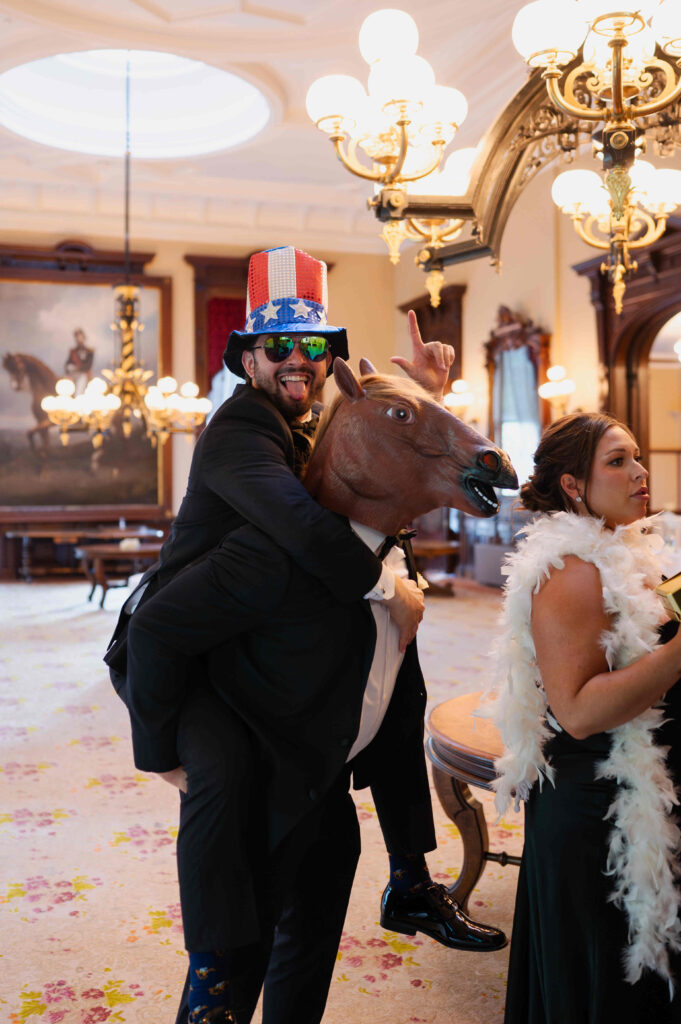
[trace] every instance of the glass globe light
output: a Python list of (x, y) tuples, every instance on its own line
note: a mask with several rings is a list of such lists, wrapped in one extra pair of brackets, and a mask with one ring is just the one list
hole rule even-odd
[(417, 25), (411, 16), (402, 10), (392, 9), (382, 9), (372, 13), (364, 20), (359, 33), (359, 49), (364, 60), (371, 65), (377, 60), (392, 57), (403, 58), (415, 55), (418, 47), (419, 37)]
[(145, 405), (151, 410), (159, 410), (164, 408), (165, 404), (164, 396), (159, 387), (153, 385), (148, 388), (144, 398)]
[(429, 121), (443, 125), (455, 125), (459, 127), (465, 119), (468, 111), (468, 104), (464, 95), (457, 89), (445, 86), (435, 85), (427, 98), (424, 113), (424, 117)]
[(649, 191), (654, 188), (654, 181), (657, 173), (655, 167), (648, 161), (637, 159), (629, 170), (629, 176), (631, 180), (635, 200), (645, 205), (647, 196)]
[(517, 50), (530, 66), (545, 67), (552, 63), (563, 65), (569, 63), (576, 55), (586, 34), (586, 27), (576, 11), (576, 5), (565, 0), (536, 0), (522, 8), (515, 17), (512, 30), (512, 41)]
[(190, 398), (194, 398), (198, 396), (199, 392), (199, 388), (197, 384), (188, 380), (187, 382), (182, 385), (180, 389), (180, 394), (185, 397)]
[(171, 376), (165, 376), (158, 379), (157, 385), (162, 394), (168, 395), (175, 391), (177, 387), (177, 381)]
[(671, 213), (677, 206), (681, 205), (681, 170), (669, 168), (654, 169), (654, 174), (647, 183), (646, 194), (640, 201), (647, 209), (655, 212), (658, 216), (664, 213)]
[[(622, 51), (624, 60), (629, 66), (638, 67), (644, 64), (645, 60), (654, 56), (656, 40), (653, 31), (646, 27), (640, 32), (628, 38), (626, 47)], [(593, 63), (598, 69), (611, 69), (613, 53), (606, 37), (595, 31), (590, 31), (585, 42), (583, 50), (584, 63)]]
[(652, 29), (655, 36), (666, 53), (672, 56), (681, 56), (681, 7), (677, 0), (664, 0), (652, 16)]
[(435, 84), (435, 78), (432, 66), (423, 58), (414, 56), (409, 58), (398, 58), (380, 59), (374, 63), (369, 75), (368, 87), (369, 95), (382, 107), (391, 102), (423, 102), (431, 92)]
[(72, 397), (75, 391), (75, 383), (69, 378), (62, 378), (57, 381), (55, 387), (56, 394), (62, 397)]
[(469, 187), (472, 168), (477, 156), (477, 149), (473, 147), (465, 147), (451, 153), (446, 162), (442, 173), (450, 187), (452, 196), (465, 195)]
[(574, 215), (582, 211), (589, 212), (595, 216), (600, 214), (600, 209), (593, 209), (594, 206), (598, 207), (600, 203), (599, 196), (603, 193), (605, 202), (607, 202), (600, 177), (596, 172), (589, 170), (574, 169), (560, 173), (554, 180), (551, 191), (553, 201), (563, 212), (569, 215)]
[[(309, 88), (306, 97), (306, 108), (311, 120), (317, 124), (324, 119), (337, 119), (346, 123), (356, 121), (356, 111), (366, 99), (366, 93), (361, 83), (352, 76), (336, 74), (324, 76), (314, 81)], [(319, 125), (323, 130), (334, 131), (334, 125), (327, 126)]]
[(94, 377), (86, 384), (86, 392), (94, 396), (99, 395), (104, 395), (108, 386), (102, 378)]

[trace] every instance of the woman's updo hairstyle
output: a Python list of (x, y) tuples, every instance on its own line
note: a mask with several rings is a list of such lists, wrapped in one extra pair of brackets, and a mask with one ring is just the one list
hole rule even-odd
[[(605, 432), (612, 427), (619, 426), (632, 436), (628, 427), (606, 413), (574, 413), (561, 418), (549, 426), (542, 435), (534, 456), (534, 471), (527, 482), (522, 485), (519, 496), (523, 507), (533, 512), (575, 511), (573, 504), (561, 487), (560, 479), (563, 474), (569, 474), (580, 480), (584, 480), (587, 487), (597, 446)], [(590, 512), (585, 491), (583, 498), (586, 509)]]

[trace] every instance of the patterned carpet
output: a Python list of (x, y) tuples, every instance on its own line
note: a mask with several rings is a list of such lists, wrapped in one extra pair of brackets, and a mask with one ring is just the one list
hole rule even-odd
[[(111, 690), (101, 657), (126, 590), (109, 592), (105, 611), (87, 602), (87, 586), (78, 582), (20, 582), (0, 585), (4, 613), (0, 640), (6, 659), (0, 684), (0, 840), (3, 852), (0, 870), (0, 1018), (10, 1024), (172, 1024), (185, 970), (174, 857), (177, 809), (176, 791), (133, 768), (125, 710)], [(378, 925), (379, 898), (386, 879), (387, 860), (373, 809), (365, 791), (359, 795), (363, 850), (324, 1024), (496, 1024), (502, 1020), (508, 950), (486, 955), (450, 951), (429, 940), (386, 933)], [(462, 581), (455, 598), (431, 597), (420, 635), (421, 656), (432, 705), (458, 693), (479, 689), (488, 670), (486, 660), (499, 606), (499, 592)], [(472, 916), (510, 930), (517, 869), (488, 866), (470, 900)], [(461, 841), (435, 800), (439, 848), (428, 860), (435, 880), (455, 879), (461, 859)], [(520, 819), (490, 827), (492, 848), (519, 852), (522, 844)], [(488, 810), (487, 823), (493, 822), (490, 797), (477, 792)]]

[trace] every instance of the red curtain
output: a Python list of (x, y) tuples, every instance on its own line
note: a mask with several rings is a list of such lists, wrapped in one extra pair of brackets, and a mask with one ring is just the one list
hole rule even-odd
[(222, 366), (222, 355), (232, 330), (243, 330), (246, 317), (246, 299), (214, 297), (208, 300), (207, 309), (208, 372), (210, 382)]

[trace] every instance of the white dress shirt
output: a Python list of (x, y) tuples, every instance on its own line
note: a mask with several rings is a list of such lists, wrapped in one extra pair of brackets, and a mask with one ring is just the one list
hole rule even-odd
[[(348, 757), (348, 761), (368, 745), (378, 732), (392, 696), (396, 680), (404, 655), (399, 649), (399, 630), (390, 616), (389, 610), (381, 600), (369, 600), (376, 625), (376, 646), (363, 698), (359, 731)], [(375, 552), (379, 551), (385, 539), (385, 535), (365, 525), (351, 521), (351, 526), (360, 538)], [(384, 559), (384, 567), (404, 578), (409, 575), (403, 550), (395, 545)]]

